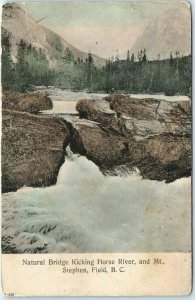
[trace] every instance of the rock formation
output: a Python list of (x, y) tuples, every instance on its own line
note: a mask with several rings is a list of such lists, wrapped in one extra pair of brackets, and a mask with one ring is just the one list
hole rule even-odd
[(72, 150), (85, 155), (97, 164), (103, 172), (111, 171), (123, 164), (127, 164), (128, 168), (138, 168), (144, 178), (156, 180), (166, 180), (166, 182), (170, 182), (182, 177), (190, 176), (191, 172), (191, 106), (189, 101), (182, 101), (170, 102), (162, 100), (148, 99), (134, 99), (128, 96), (120, 95), (113, 95), (106, 97), (103, 101), (87, 100), (80, 100), (76, 107), (79, 113), (80, 117), (91, 121), (85, 122), (76, 122), (74, 135), (71, 144)]
[(2, 191), (4, 192), (15, 191), (24, 186), (34, 186), (34, 187), (50, 185), (56, 183), (59, 170), (64, 160), (65, 149), (68, 144), (70, 139), (68, 130), (63, 120), (48, 116), (38, 116), (27, 113), (8, 110), (4, 110), (2, 118)]
[[(179, 178), (191, 175), (191, 101), (181, 101), (171, 102), (154, 99), (136, 99), (123, 95), (111, 95), (101, 100), (79, 100), (76, 107), (79, 113), (80, 119), (76, 116), (72, 121), (62, 119), (57, 116), (35, 115), (31, 113), (44, 109), (50, 109), (52, 105), (49, 98), (38, 93), (18, 94), (5, 93), (3, 97), (2, 142), (2, 192), (14, 191), (24, 186), (46, 186), (56, 183), (59, 170), (64, 160), (66, 146), (70, 143), (71, 151), (85, 156), (99, 166), (100, 170), (105, 174), (117, 174), (117, 169), (123, 167), (126, 173), (138, 169), (143, 178), (162, 181), (171, 182)], [(25, 110), (28, 112), (22, 112), (18, 110)]]
[(2, 192), (15, 191), (24, 186), (32, 186), (36, 187), (43, 186), (47, 186), (56, 183), (59, 170), (64, 161), (65, 151), (70, 139), (69, 132), (63, 120), (52, 116), (38, 115), (41, 110), (49, 110), (53, 108), (53, 104), (51, 99), (39, 92), (27, 93), (8, 92), (4, 90), (2, 98)]
[(79, 112), (80, 117), (83, 118), (101, 123), (104, 126), (109, 127), (121, 134), (128, 137), (132, 136), (136, 139), (145, 139), (151, 136), (170, 133), (170, 134), (187, 135), (191, 134), (191, 106), (189, 101), (183, 101), (169, 102), (164, 100), (150, 99), (136, 99), (128, 96), (116, 94), (106, 97), (102, 100), (80, 100), (77, 104), (76, 108)]

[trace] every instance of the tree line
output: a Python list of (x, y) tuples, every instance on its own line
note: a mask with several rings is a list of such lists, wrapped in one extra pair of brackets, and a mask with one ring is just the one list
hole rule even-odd
[(167, 95), (183, 94), (187, 94), (190, 92), (191, 84), (191, 56), (184, 57), (180, 57), (178, 52), (176, 53), (174, 59), (172, 53), (170, 54), (170, 58), (166, 59), (150, 61), (147, 60), (146, 50), (138, 52), (138, 58), (136, 61), (133, 53), (130, 60), (128, 53), (126, 60), (116, 60), (114, 61), (108, 60), (105, 67), (103, 67), (104, 83), (105, 81), (104, 89), (108, 92), (112, 89), (118, 91), (126, 91), (130, 93), (164, 93)]
[(90, 92), (95, 92), (102, 91), (108, 93), (112, 92), (135, 93), (164, 93), (168, 95), (182, 94), (186, 95), (190, 93), (191, 89), (191, 79), (192, 75), (191, 66), (191, 55), (183, 57), (178, 51), (173, 56), (172, 52), (169, 58), (165, 59), (160, 59), (160, 55), (157, 60), (149, 61), (147, 58), (147, 53), (146, 49), (141, 50), (137, 55), (128, 51), (126, 59), (120, 59), (117, 57), (106, 60), (106, 64), (102, 67), (97, 67), (94, 63), (92, 54), (88, 53), (86, 59), (76, 58), (68, 47), (64, 50), (63, 55), (58, 56), (58, 62), (57, 67), (52, 69), (43, 50), (35, 48), (21, 39), (17, 47), (17, 55), (16, 62), (12, 62), (11, 49), (9, 34), (2, 34), (2, 84), (3, 88), (15, 90), (23, 92), (32, 85), (52, 85), (64, 89), (71, 89), (75, 91), (80, 90), (86, 90)]

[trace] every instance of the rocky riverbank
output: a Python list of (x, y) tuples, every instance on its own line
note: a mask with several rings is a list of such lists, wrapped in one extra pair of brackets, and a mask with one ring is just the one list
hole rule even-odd
[[(21, 94), (8, 94), (3, 98), (2, 121), (2, 191), (4, 192), (15, 191), (24, 186), (32, 186), (36, 187), (41, 186), (47, 186), (56, 183), (59, 170), (64, 161), (64, 155), (66, 146), (69, 144), (70, 139), (69, 132), (63, 120), (52, 116), (48, 116), (36, 115), (31, 113), (18, 111), (19, 109), (38, 113), (37, 112), (43, 109), (47, 109), (52, 108), (52, 102), (49, 98), (37, 93)], [(5, 109), (5, 107), (9, 107), (13, 102), (12, 109)]]
[(63, 117), (37, 114), (40, 110), (52, 109), (52, 99), (40, 93), (15, 94), (11, 93), (4, 93), (3, 99), (2, 146), (2, 192), (14, 191), (23, 186), (46, 186), (56, 183), (59, 170), (64, 160), (66, 146), (70, 145), (72, 152), (84, 155), (96, 164), (104, 174), (117, 175), (116, 169), (122, 166), (130, 172), (138, 168), (143, 178), (149, 179), (170, 182), (182, 177), (187, 177), (191, 175), (191, 101), (181, 101), (171, 102), (155, 99), (137, 99), (123, 95), (110, 95), (101, 100), (84, 99), (77, 102), (76, 108), (81, 118), (75, 117), (70, 120), (67, 116)]
[[(182, 177), (188, 177), (191, 173), (191, 105), (189, 101), (168, 102), (168, 101), (152, 99), (135, 99), (128, 96), (120, 95), (112, 95), (104, 98), (102, 101), (88, 100), (80, 100), (76, 107), (81, 118), (89, 119), (89, 122), (77, 122), (75, 126), (75, 133), (71, 142), (72, 150), (85, 155), (97, 164), (103, 172), (111, 171), (125, 163), (129, 169), (138, 168), (142, 176), (149, 179), (170, 182)], [(90, 123), (92, 121), (97, 123)]]

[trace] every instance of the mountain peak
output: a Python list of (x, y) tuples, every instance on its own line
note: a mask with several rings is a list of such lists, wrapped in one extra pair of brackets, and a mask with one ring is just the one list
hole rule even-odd
[(189, 55), (191, 52), (191, 20), (190, 9), (173, 8), (175, 9), (169, 9), (159, 16), (155, 18), (149, 23), (144, 32), (137, 40), (131, 50), (131, 52), (137, 54), (141, 50), (145, 48), (147, 52), (147, 57), (150, 59), (157, 59), (160, 54), (161, 59), (169, 57), (171, 52), (174, 53), (177, 51), (179, 51), (181, 55)]

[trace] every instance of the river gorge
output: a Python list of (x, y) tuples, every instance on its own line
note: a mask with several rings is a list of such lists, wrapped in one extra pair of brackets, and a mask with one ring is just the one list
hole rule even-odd
[[(40, 111), (39, 116), (53, 116), (62, 118), (67, 125), (69, 131), (79, 135), (82, 141), (82, 145), (80, 149), (81, 142), (71, 137), (67, 139), (63, 160), (60, 164), (57, 180), (50, 186), (24, 186), (3, 193), (2, 200), (2, 241), (3, 253), (43, 253), (88, 252), (188, 252), (191, 248), (191, 179), (188, 166), (188, 158), (183, 158), (179, 151), (174, 149), (173, 155), (180, 155), (178, 159), (181, 165), (175, 161), (173, 167), (174, 177), (168, 167), (169, 163), (162, 155), (158, 171), (150, 171), (157, 166), (153, 163), (154, 154), (142, 164), (137, 163), (141, 156), (145, 160), (143, 153), (147, 150), (147, 158), (150, 150), (154, 152), (153, 141), (159, 134), (151, 135), (151, 126), (146, 119), (140, 123), (136, 123), (135, 137), (132, 144), (130, 121), (135, 125), (135, 120), (128, 116), (128, 120), (123, 116), (123, 112), (118, 113), (117, 118), (113, 117), (113, 109), (116, 109), (117, 101), (109, 100), (112, 105), (112, 110), (103, 99), (111, 96), (103, 94), (76, 93), (54, 89), (45, 90), (41, 89), (41, 93), (47, 93), (53, 102), (53, 109)], [(174, 106), (175, 101), (182, 101), (182, 110), (186, 110), (186, 105), (189, 101), (188, 97), (184, 96), (167, 97), (163, 95), (131, 95), (132, 99), (143, 100), (149, 98), (148, 107), (153, 109), (153, 99), (158, 99), (162, 103), (161, 113), (168, 110), (169, 103)], [(170, 137), (170, 130), (179, 137), (179, 141), (184, 144), (186, 155), (190, 155), (186, 146), (189, 128), (188, 123), (181, 113), (180, 115), (181, 123), (185, 125), (185, 132), (181, 131), (174, 123), (174, 128), (165, 126), (161, 133), (165, 141), (163, 145), (157, 140), (161, 148), (154, 150), (158, 152), (167, 147), (167, 141)], [(89, 105), (84, 107), (88, 109), (84, 119), (82, 115), (83, 105), (87, 104), (80, 99), (85, 99)], [(110, 148), (112, 136), (116, 137), (114, 150)], [(52, 151), (60, 152), (53, 148), (63, 146), (52, 143)], [(100, 113), (96, 114), (96, 109), (92, 100), (100, 109)], [(187, 167), (183, 170), (183, 159)], [(37, 116), (33, 116), (31, 121), (36, 120)], [(177, 120), (178, 116), (174, 114), (174, 120)], [(89, 138), (90, 134), (95, 147)], [(134, 162), (130, 164), (129, 157)], [(156, 122), (156, 119), (152, 118), (152, 122)], [(50, 126), (57, 126), (56, 122)], [(123, 135), (119, 134), (123, 128)], [(138, 153), (141, 148), (144, 152)], [(156, 130), (160, 130), (156, 124)], [(120, 164), (116, 162), (121, 159)]]

